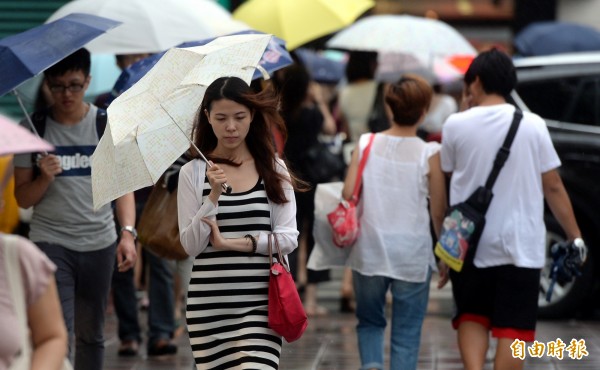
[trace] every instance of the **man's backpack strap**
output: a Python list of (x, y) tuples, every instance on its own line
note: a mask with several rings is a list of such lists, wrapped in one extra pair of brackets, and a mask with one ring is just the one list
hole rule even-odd
[(44, 136), (46, 124), (46, 118), (48, 115), (48, 109), (43, 109), (33, 113), (31, 116), (31, 120), (40, 138), (43, 138)]
[(99, 140), (100, 139), (104, 133), (106, 128), (107, 122), (107, 114), (106, 110), (99, 108), (97, 109), (96, 122), (96, 129)]
[[(46, 125), (46, 120), (48, 113), (48, 109), (43, 109), (33, 113), (30, 118), (36, 131), (40, 138), (43, 138), (44, 136)], [(37, 160), (38, 152), (31, 152), (31, 160), (34, 180), (40, 174), (40, 170), (37, 164)]]

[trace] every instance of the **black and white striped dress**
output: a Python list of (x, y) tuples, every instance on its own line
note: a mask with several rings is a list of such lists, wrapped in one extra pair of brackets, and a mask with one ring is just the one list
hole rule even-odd
[[(282, 338), (268, 327), (267, 307), (268, 297), (269, 265), (268, 256), (263, 255), (228, 251), (216, 251), (209, 243), (208, 247), (195, 258), (188, 292), (186, 317), (191, 346), (197, 369), (278, 369)], [(261, 231), (271, 231), (269, 206), (263, 182), (259, 180), (252, 190), (242, 193), (222, 194), (219, 199), (217, 221), (220, 231), (225, 238), (238, 238), (248, 234), (256, 235)], [(207, 179), (204, 180), (203, 201), (209, 201), (207, 197), (211, 189)]]

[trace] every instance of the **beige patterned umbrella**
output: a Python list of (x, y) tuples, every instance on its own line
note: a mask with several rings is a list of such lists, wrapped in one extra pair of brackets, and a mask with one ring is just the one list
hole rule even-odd
[(92, 157), (92, 184), (94, 205), (95, 209), (127, 193), (156, 183), (165, 170), (191, 146), (191, 131), (195, 116), (208, 85), (218, 78), (225, 76), (236, 76), (249, 83), (272, 36), (261, 33), (220, 37), (208, 44), (199, 47), (170, 49), (142, 79), (112, 102), (108, 109), (108, 126)]

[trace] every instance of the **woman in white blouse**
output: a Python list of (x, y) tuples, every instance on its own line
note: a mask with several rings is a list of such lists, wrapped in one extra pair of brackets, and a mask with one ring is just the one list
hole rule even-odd
[[(349, 257), (348, 265), (352, 268), (356, 302), (357, 329), (359, 350), (363, 369), (383, 369), (384, 353), (384, 332), (387, 324), (385, 314), (386, 293), (390, 288), (393, 299), (392, 314), (391, 359), (390, 369), (416, 369), (422, 325), (427, 308), (430, 276), (435, 264), (430, 226), (431, 219), (437, 237), (442, 223), (446, 206), (445, 179), (440, 167), (439, 152), (441, 146), (437, 143), (427, 143), (416, 136), (416, 131), (426, 114), (431, 100), (432, 90), (425, 80), (417, 76), (407, 75), (386, 90), (385, 100), (393, 120), (391, 128), (376, 135), (363, 175), (363, 185), (361, 197), (360, 235)], [(349, 199), (353, 191), (358, 164), (371, 134), (363, 134), (360, 139), (352, 158), (346, 179), (343, 193), (344, 199)], [(445, 269), (441, 272), (440, 287), (448, 280)]]

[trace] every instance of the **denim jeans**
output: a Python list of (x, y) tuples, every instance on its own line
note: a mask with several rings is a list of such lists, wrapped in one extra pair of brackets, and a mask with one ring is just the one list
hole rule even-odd
[(69, 348), (72, 349), (73, 335), (75, 339), (74, 370), (103, 370), (104, 348), (104, 317), (116, 253), (116, 243), (98, 251), (86, 252), (78, 252), (67, 249), (62, 246), (50, 243), (38, 242), (38, 246), (57, 267), (55, 276), (65, 322), (69, 335)]
[[(160, 339), (170, 339), (175, 329), (173, 277), (174, 262), (160, 258), (148, 252), (143, 253), (149, 264), (149, 280), (148, 293), (149, 297), (148, 318), (148, 328), (149, 328), (147, 345), (150, 346)], [(122, 273), (115, 270), (113, 277), (113, 299), (118, 321), (118, 333), (120, 341), (132, 340), (141, 341), (141, 336), (137, 313), (137, 301), (132, 270)]]
[(387, 323), (385, 314), (386, 296), (387, 291), (390, 287), (393, 299), (392, 312), (390, 370), (415, 370), (417, 366), (422, 325), (426, 312), (429, 295), (429, 279), (431, 275), (431, 270), (425, 282), (419, 283), (412, 283), (381, 276), (365, 276), (353, 270), (353, 279), (356, 301), (357, 330), (359, 351), (361, 359), (361, 369), (383, 369), (384, 361), (384, 334)]

